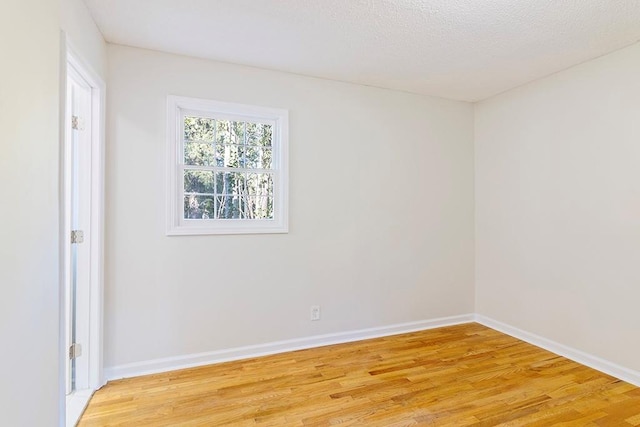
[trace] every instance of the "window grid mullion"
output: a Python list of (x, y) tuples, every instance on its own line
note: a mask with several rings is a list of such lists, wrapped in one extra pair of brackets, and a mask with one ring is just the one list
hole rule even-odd
[(274, 174), (278, 171), (273, 169), (243, 168), (226, 167), (220, 166), (190, 165), (183, 165), (185, 164), (179, 166), (184, 170), (199, 170), (203, 171), (226, 172), (248, 173), (265, 174)]
[[(218, 188), (217, 177), (217, 172), (214, 167), (213, 171), (214, 186), (214, 206), (213, 219), (219, 219), (218, 215), (219, 209), (218, 191), (217, 186)], [(214, 164), (217, 160), (216, 158), (217, 142), (217, 134), (218, 120), (213, 118), (213, 138), (212, 142), (213, 156), (213, 160)]]
[(245, 121), (243, 124), (243, 151), (242, 149), (243, 155), (243, 159), (242, 166), (246, 168), (246, 161), (247, 133), (247, 124)]

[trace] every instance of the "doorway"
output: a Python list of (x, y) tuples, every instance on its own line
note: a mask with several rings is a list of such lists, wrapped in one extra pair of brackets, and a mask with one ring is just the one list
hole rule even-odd
[(63, 346), (65, 405), (65, 425), (75, 426), (94, 391), (103, 385), (102, 372), (102, 350), (103, 216), (103, 188), (104, 154), (103, 143), (104, 83), (81, 59), (71, 48), (67, 45), (64, 100), (64, 130), (62, 162), (62, 224), (61, 228), (63, 285), (62, 334)]

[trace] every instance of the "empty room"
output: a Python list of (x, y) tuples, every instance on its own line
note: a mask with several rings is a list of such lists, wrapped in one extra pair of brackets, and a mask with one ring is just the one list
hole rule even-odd
[(90, 426), (640, 426), (640, 0), (3, 0), (0, 6), (0, 87), (2, 231), (0, 260), (2, 367), (0, 426)]

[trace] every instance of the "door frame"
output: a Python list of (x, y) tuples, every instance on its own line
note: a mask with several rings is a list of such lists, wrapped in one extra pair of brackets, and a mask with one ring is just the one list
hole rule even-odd
[[(105, 384), (103, 369), (103, 304), (104, 282), (104, 214), (105, 128), (105, 99), (106, 85), (104, 81), (78, 52), (65, 34), (62, 33), (60, 90), (61, 104), (60, 116), (61, 126), (60, 185), (60, 311), (59, 315), (60, 376), (61, 407), (63, 423), (69, 425), (70, 419), (79, 417), (93, 392)], [(71, 233), (68, 225), (70, 212), (68, 204), (70, 187), (68, 146), (67, 139), (69, 126), (67, 114), (67, 76), (70, 67), (91, 86), (91, 153), (90, 166), (91, 188), (89, 240), (90, 266), (88, 319), (89, 323), (89, 340), (87, 348), (83, 348), (83, 354), (88, 355), (89, 372), (88, 389), (79, 391), (70, 395), (74, 402), (69, 406), (66, 395), (66, 365), (68, 358), (68, 350), (66, 342), (67, 324), (66, 312), (67, 308), (66, 285), (68, 278), (69, 253), (67, 249)], [(75, 421), (71, 421), (71, 425), (75, 425)]]

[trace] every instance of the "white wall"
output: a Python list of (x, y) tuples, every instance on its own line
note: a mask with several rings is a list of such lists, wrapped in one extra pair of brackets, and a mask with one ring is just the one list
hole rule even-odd
[(97, 75), (106, 80), (107, 61), (106, 44), (102, 35), (98, 29), (86, 6), (82, 0), (60, 0), (60, 24), (67, 37), (67, 42), (71, 47)]
[[(473, 311), (473, 113), (471, 104), (437, 99), (112, 45), (109, 49), (108, 134), (107, 151), (106, 366), (280, 340), (469, 313)], [(165, 237), (165, 156), (166, 96), (172, 94), (290, 109), (290, 234), (281, 235)], [(322, 304), (322, 321), (309, 322), (309, 306)]]
[(640, 309), (640, 140), (640, 43), (477, 104), (475, 119), (476, 165), (476, 312), (636, 370), (640, 370)]
[(0, 286), (2, 290), (0, 301), (0, 340), (2, 347), (0, 354), (0, 424), (10, 426), (55, 426), (59, 418), (58, 286), (58, 165), (59, 143), (58, 126), (59, 48), (60, 40), (57, 2), (46, 0), (3, 0), (0, 6), (0, 51), (3, 55), (0, 70), (0, 127), (2, 131), (0, 142), (0, 197), (3, 202), (0, 211)]

